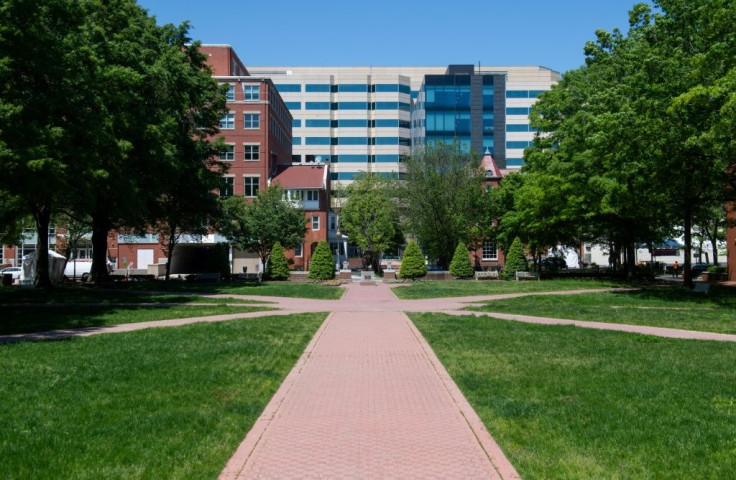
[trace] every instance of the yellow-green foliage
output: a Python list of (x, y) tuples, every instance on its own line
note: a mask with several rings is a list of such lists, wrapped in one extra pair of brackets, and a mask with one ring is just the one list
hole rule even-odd
[(408, 244), (404, 254), (399, 272), (400, 277), (414, 279), (422, 277), (426, 275), (427, 271), (424, 257), (419, 247), (416, 242), (412, 240)]

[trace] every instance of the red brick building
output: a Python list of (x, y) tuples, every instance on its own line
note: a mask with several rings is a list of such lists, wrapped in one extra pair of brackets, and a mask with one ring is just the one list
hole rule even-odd
[[(505, 264), (505, 256), (503, 251), (499, 249), (495, 242), (484, 240), (473, 253), (471, 251), (471, 262), (476, 269), (489, 270), (498, 270)], [(483, 184), (486, 190), (499, 187), (501, 181), (504, 175), (504, 173), (498, 166), (489, 151), (486, 152), (481, 160), (481, 168), (485, 176), (485, 179)]]
[[(327, 239), (329, 200), (329, 165), (292, 165), (292, 117), (271, 79), (252, 76), (232, 48), (227, 45), (203, 45), (200, 50), (208, 57), (208, 63), (217, 82), (228, 86), (227, 101), (229, 112), (221, 119), (219, 137), (223, 137), (227, 146), (218, 159), (229, 166), (225, 175), (226, 187), (218, 193), (223, 197), (235, 195), (254, 198), (275, 180), (294, 201), (299, 200), (304, 208), (308, 230), (304, 244), (285, 254), (293, 260), (293, 269), (306, 269), (317, 242)], [(139, 236), (116, 235), (109, 242), (108, 248), (118, 259), (118, 267), (122, 268), (132, 262), (135, 268), (146, 268), (148, 264), (163, 263), (166, 257), (155, 235)], [(260, 261), (255, 253), (233, 250), (231, 258), (232, 272), (241, 272), (246, 267), (248, 272), (260, 271)], [(227, 241), (214, 233), (202, 239), (185, 237), (184, 243), (211, 243)]]
[(271, 181), (285, 189), (289, 199), (303, 208), (307, 222), (307, 231), (302, 245), (297, 246), (294, 250), (286, 252), (287, 259), (292, 259), (294, 270), (307, 270), (314, 250), (320, 241), (327, 240), (329, 231), (336, 229), (330, 223), (329, 211), (330, 207), (330, 173), (328, 164), (302, 164), (280, 167)]

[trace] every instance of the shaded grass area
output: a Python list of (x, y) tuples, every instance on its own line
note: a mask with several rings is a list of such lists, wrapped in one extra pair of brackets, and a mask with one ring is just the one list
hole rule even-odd
[(244, 295), (273, 296), (315, 299), (340, 299), (345, 291), (343, 287), (327, 286), (315, 283), (279, 282), (248, 283), (234, 282), (135, 282), (127, 284), (126, 288), (136, 290), (148, 290), (178, 292), (231, 294)]
[(629, 291), (559, 296), (542, 296), (524, 297), (484, 302), (482, 307), (469, 309), (482, 311), (508, 313), (577, 320), (651, 326), (721, 333), (736, 333), (736, 288), (714, 286), (708, 296), (677, 286), (670, 287), (654, 287), (639, 291)]
[(411, 314), (412, 319), (524, 479), (603, 478), (732, 478), (736, 467), (736, 343), (674, 340), (640, 335), (555, 326), (531, 325), (488, 318), (450, 317), (437, 314)]
[(83, 479), (216, 478), (298, 358), (324, 318), (324, 313), (250, 319), (73, 339), (62, 341), (0, 345), (0, 363), (4, 372), (0, 378), (0, 451), (4, 460), (0, 463), (0, 478)]
[(2, 317), (0, 321), (0, 335), (37, 332), (60, 329), (67, 329), (113, 325), (205, 316), (222, 315), (270, 310), (268, 307), (212, 305), (208, 306), (120, 305), (91, 305), (55, 305), (9, 306), (2, 307)]
[(7, 305), (28, 303), (37, 304), (63, 304), (86, 303), (108, 304), (119, 303), (209, 303), (264, 303), (251, 300), (225, 299), (204, 297), (200, 294), (172, 293), (155, 293), (127, 288), (95, 288), (81, 287), (76, 286), (58, 286), (50, 290), (38, 289), (30, 289), (13, 287), (7, 288), (0, 288), (0, 305)]
[(401, 299), (417, 299), (447, 297), (456, 297), (531, 292), (566, 290), (606, 288), (620, 287), (631, 285), (622, 282), (607, 280), (575, 280), (571, 279), (561, 280), (554, 280), (498, 281), (494, 280), (476, 281), (471, 280), (465, 281), (422, 281), (395, 287), (391, 290)]

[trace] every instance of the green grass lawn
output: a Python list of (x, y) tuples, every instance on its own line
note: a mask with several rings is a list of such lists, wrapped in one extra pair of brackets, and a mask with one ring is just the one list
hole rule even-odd
[(456, 297), (528, 292), (606, 288), (630, 286), (621, 282), (600, 280), (557, 280), (500, 281), (491, 280), (481, 281), (421, 281), (399, 286), (393, 288), (393, 292), (401, 299), (416, 299), (446, 297)]
[(725, 287), (714, 287), (708, 296), (680, 287), (656, 287), (638, 291), (585, 294), (562, 296), (536, 296), (484, 302), (483, 306), (475, 310), (589, 321), (651, 326), (734, 334), (736, 330), (736, 289)]
[(56, 341), (0, 345), (0, 406), (0, 478), (56, 479), (61, 478), (89, 479), (216, 478), (295, 362), (324, 318), (325, 314), (306, 314), (296, 316), (249, 319)]
[(204, 297), (200, 294), (170, 293), (156, 293), (127, 289), (101, 288), (91, 288), (75, 286), (61, 286), (48, 290), (19, 288), (15, 287), (7, 288), (0, 288), (0, 305), (14, 305), (26, 303), (39, 304), (66, 304), (79, 303), (83, 304), (90, 303), (104, 304), (123, 303), (221, 303), (264, 303), (251, 300), (227, 299)]
[(523, 478), (528, 479), (607, 478), (733, 478), (736, 465), (736, 344), (730, 343), (665, 339), (640, 335), (556, 326), (531, 325), (488, 318), (450, 317), (437, 314), (411, 314), (413, 320)]
[(267, 307), (243, 306), (229, 306), (218, 304), (207, 306), (166, 306), (144, 305), (61, 305), (7, 306), (2, 307), (2, 318), (0, 318), (0, 335), (38, 332), (59, 329), (66, 329), (145, 322), (161, 320), (242, 313), (271, 310)]

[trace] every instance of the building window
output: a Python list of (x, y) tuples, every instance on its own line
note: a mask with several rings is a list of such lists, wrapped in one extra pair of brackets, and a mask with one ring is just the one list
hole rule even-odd
[(226, 94), (226, 100), (229, 101), (234, 101), (235, 97), (234, 92), (235, 94), (235, 89), (234, 85), (228, 85), (228, 90)]
[(275, 86), (277, 90), (281, 93), (290, 92), (301, 92), (301, 85), (299, 84), (276, 84)]
[(244, 129), (260, 129), (260, 113), (244, 113)]
[(305, 126), (308, 128), (328, 128), (332, 125), (331, 124), (330, 120), (324, 119), (306, 119), (305, 122)]
[(244, 161), (259, 161), (260, 157), (259, 152), (260, 147), (259, 144), (244, 144)]
[(234, 161), (234, 145), (225, 145), (223, 150), (220, 151), (219, 156), (220, 161)]
[(220, 129), (234, 129), (234, 113), (228, 113), (221, 118), (220, 121), (219, 125)]
[(307, 190), (306, 193), (306, 200), (309, 201), (318, 201), (319, 197), (319, 192), (316, 190)]
[(301, 102), (285, 102), (286, 107), (290, 110), (301, 110)]
[(234, 177), (223, 177), (223, 184), (220, 189), (220, 197), (229, 197), (233, 195)]
[(495, 243), (488, 241), (484, 241), (482, 251), (482, 260), (486, 261), (498, 260), (498, 253), (497, 248)]
[(311, 221), (311, 226), (312, 230), (316, 231), (320, 229), (320, 220), (319, 216), (312, 216)]
[(260, 176), (244, 176), (244, 197), (257, 197), (259, 190), (259, 184)]
[(305, 102), (305, 109), (308, 110), (330, 110), (331, 107), (330, 102)]
[(258, 101), (260, 98), (260, 89), (259, 85), (243, 85), (244, 97), (244, 101)]
[(306, 84), (305, 87), (305, 91), (308, 92), (330, 92), (331, 89), (329, 84)]
[(303, 255), (303, 244), (298, 244), (294, 246), (294, 256), (297, 257), (302, 257)]

